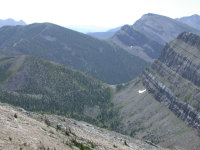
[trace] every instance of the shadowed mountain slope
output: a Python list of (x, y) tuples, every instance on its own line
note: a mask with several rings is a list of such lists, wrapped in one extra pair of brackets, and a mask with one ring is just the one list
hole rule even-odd
[(0, 28), (0, 54), (24, 54), (40, 56), (63, 64), (68, 65), (74, 68), (88, 73), (106, 82), (111, 84), (129, 81), (139, 75), (144, 69), (148, 64), (148, 63), (141, 59), (128, 53), (121, 48), (115, 45), (110, 44), (105, 41), (90, 37), (90, 36), (73, 31), (53, 24), (47, 23), (40, 24), (32, 24), (27, 26), (23, 26), (7, 27)]
[(151, 62), (158, 57), (163, 47), (163, 46), (155, 41), (154, 41), (147, 37), (143, 34), (142, 33), (137, 31), (130, 26), (129, 25), (125, 25), (111, 38), (111, 41), (120, 46), (132, 55), (137, 56), (145, 60), (145, 61), (149, 61)]

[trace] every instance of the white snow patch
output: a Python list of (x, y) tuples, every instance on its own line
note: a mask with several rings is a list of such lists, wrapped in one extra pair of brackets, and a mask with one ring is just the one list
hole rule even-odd
[(143, 90), (139, 90), (138, 93), (140, 94), (145, 92), (147, 90), (145, 89)]

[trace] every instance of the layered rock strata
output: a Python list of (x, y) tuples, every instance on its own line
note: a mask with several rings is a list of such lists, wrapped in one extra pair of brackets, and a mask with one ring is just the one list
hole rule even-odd
[(180, 118), (190, 126), (196, 129), (200, 134), (200, 72), (200, 37), (192, 33), (184, 32), (179, 35), (176, 39), (166, 45), (163, 50), (158, 60), (155, 61), (151, 67), (144, 71), (142, 78), (143, 83), (150, 93), (154, 96), (156, 100), (165, 104), (176, 116)]

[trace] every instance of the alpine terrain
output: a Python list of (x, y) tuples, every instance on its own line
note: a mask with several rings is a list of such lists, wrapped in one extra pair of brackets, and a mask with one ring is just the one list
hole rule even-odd
[(199, 36), (189, 32), (183, 32), (176, 39), (166, 44), (159, 57), (151, 66), (147, 68), (139, 78), (125, 84), (119, 84), (112, 88), (115, 89), (114, 103), (119, 109), (121, 121), (121, 131), (134, 137), (151, 141), (162, 146), (170, 148), (181, 147), (185, 149), (195, 150), (200, 149), (200, 138), (199, 134), (200, 130), (200, 103), (199, 99), (200, 89), (199, 76), (200, 54), (200, 38)]
[(181, 33), (185, 31), (189, 31), (194, 33), (196, 34), (200, 34), (200, 31), (188, 25), (171, 18), (164, 16), (150, 13), (144, 15), (132, 25), (126, 25), (121, 28), (111, 39), (112, 42), (118, 45), (131, 54), (139, 57), (146, 61), (152, 62), (156, 59), (157, 59), (160, 54), (161, 51), (165, 44), (165, 43), (169, 42), (175, 38)]
[(0, 149), (7, 150), (19, 149), (34, 150), (71, 150), (71, 149), (78, 150), (90, 150), (94, 149), (103, 150), (114, 150), (118, 149), (123, 150), (166, 150), (147, 141), (143, 142), (120, 134), (96, 127), (87, 123), (77, 121), (63, 117), (59, 116), (51, 115), (41, 115), (23, 110), (23, 109), (10, 106), (9, 105), (0, 103), (0, 141)]
[[(0, 28), (0, 149), (10, 150), (18, 149), (62, 150), (66, 149), (89, 150), (95, 149), (100, 150), (161, 150), (165, 148), (172, 150), (200, 150), (200, 144), (200, 31), (192, 24), (163, 16), (149, 13), (144, 15), (132, 25), (125, 25), (102, 34), (106, 39), (97, 38), (100, 34), (87, 35), (50, 23), (36, 23), (28, 25), (4, 26)], [(193, 23), (198, 19), (191, 19)]]
[(27, 110), (32, 111), (43, 113), (47, 113), (63, 115), (81, 120), (84, 120), (100, 126), (109, 128), (114, 126), (115, 121), (117, 124), (117, 115), (114, 111), (112, 101), (112, 95), (111, 91), (107, 86), (97, 79), (78, 71), (72, 69), (63, 65), (47, 60), (33, 56), (27, 56), (23, 55), (19, 56), (6, 55), (4, 56), (0, 56), (0, 101), (14, 105), (19, 106)]
[(175, 19), (186, 24), (190, 26), (199, 30), (200, 30), (200, 16), (196, 14), (193, 14), (195, 15), (183, 17)]
[(26, 24), (23, 20), (17, 21), (14, 20), (10, 18), (11, 19), (6, 19), (4, 20), (0, 19), (0, 27), (5, 26), (11, 26), (22, 25), (26, 25)]
[(90, 36), (59, 26), (49, 23), (38, 23), (25, 26), (8, 26), (0, 28), (0, 54), (7, 54), (20, 55), (22, 54), (39, 56), (45, 58), (55, 61), (85, 72), (90, 74), (108, 83), (113, 84), (129, 81), (139, 75), (149, 63), (135, 56), (131, 55), (127, 52), (118, 46), (109, 43), (103, 40), (99, 40)]

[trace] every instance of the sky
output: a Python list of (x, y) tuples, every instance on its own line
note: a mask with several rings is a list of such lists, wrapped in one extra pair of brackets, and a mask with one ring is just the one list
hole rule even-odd
[(97, 28), (102, 30), (117, 27), (126, 24), (133, 24), (137, 20), (144, 14), (151, 13), (159, 14), (173, 18), (178, 18), (184, 16), (189, 16), (195, 14), (200, 14), (200, 0), (0, 0), (0, 19), (4, 19), (11, 18), (17, 20), (22, 20), (29, 24), (36, 22), (49, 22), (68, 27), (70, 26), (73, 27)]

